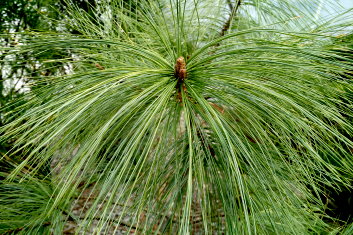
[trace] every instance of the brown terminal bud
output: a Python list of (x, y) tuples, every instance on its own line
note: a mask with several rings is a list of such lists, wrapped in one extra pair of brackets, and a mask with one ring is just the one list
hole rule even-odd
[(179, 81), (183, 81), (186, 77), (187, 76), (186, 65), (184, 57), (180, 56), (176, 61), (175, 68), (175, 76)]

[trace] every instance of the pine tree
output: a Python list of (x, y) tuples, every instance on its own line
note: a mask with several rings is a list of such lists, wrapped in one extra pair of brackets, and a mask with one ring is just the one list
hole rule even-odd
[[(135, 1), (107, 0), (95, 5), (93, 12), (83, 11), (72, 3), (67, 10), (67, 23), (77, 31), (70, 34), (56, 33), (25, 33), (26, 44), (17, 46), (16, 53), (30, 53), (34, 55), (53, 50), (69, 51), (72, 57), (59, 60), (69, 62), (68, 75), (41, 76), (29, 85), (31, 90), (21, 100), (24, 104), (7, 113), (5, 118), (12, 121), (1, 128), (3, 142), (14, 141), (14, 148), (2, 158), (10, 166), (2, 174), (5, 179), (0, 187), (0, 231), (9, 233), (40, 234), (50, 233), (60, 234), (73, 228), (75, 233), (94, 234), (117, 234), (121, 231), (143, 234), (314, 234), (339, 231), (338, 221), (327, 214), (327, 188), (338, 190), (351, 187), (353, 167), (352, 150), (352, 102), (349, 98), (353, 87), (350, 77), (341, 76), (353, 69), (352, 60), (343, 57), (336, 49), (350, 51), (345, 46), (334, 43), (337, 36), (346, 32), (349, 13), (326, 20), (320, 18), (313, 1), (227, 0), (173, 0)], [(57, 61), (49, 56), (38, 62), (44, 64)], [(19, 154), (24, 158), (18, 163), (13, 163), (10, 159)], [(324, 7), (337, 7), (327, 0)]]

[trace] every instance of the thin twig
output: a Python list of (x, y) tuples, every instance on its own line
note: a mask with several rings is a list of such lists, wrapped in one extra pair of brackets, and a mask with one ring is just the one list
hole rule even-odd
[(228, 31), (232, 21), (235, 16), (236, 16), (237, 12), (238, 11), (241, 4), (241, 0), (237, 0), (237, 2), (235, 8), (231, 2), (231, 0), (227, 0), (229, 8), (230, 8), (231, 12), (228, 19), (224, 24), (220, 34), (220, 36), (224, 36), (227, 31)]

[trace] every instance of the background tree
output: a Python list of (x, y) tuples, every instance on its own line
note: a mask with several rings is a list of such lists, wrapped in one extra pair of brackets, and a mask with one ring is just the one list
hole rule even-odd
[[(336, 49), (349, 50), (344, 44), (332, 43), (348, 22), (317, 21), (310, 1), (271, 1), (263, 0), (225, 1), (119, 1), (99, 1), (91, 11), (83, 11), (75, 5), (66, 4), (68, 25), (75, 30), (72, 34), (43, 33), (25, 34), (26, 44), (3, 48), (4, 52), (37, 55), (48, 51), (42, 61), (60, 62), (48, 52), (69, 50), (72, 55), (70, 73), (37, 78), (36, 87), (22, 97), (22, 104), (4, 116), (11, 121), (1, 129), (4, 134), (3, 141), (14, 139), (14, 147), (7, 155), (9, 159), (20, 152), (25, 158), (2, 175), (9, 180), (1, 184), (0, 204), (6, 213), (2, 214), (0, 228), (3, 232), (38, 233), (44, 229), (60, 234), (71, 226), (75, 232), (106, 234), (124, 230), (137, 233), (186, 234), (200, 232), (207, 234), (219, 233), (236, 234), (307, 234), (340, 231), (338, 220), (327, 213), (328, 187), (336, 189), (351, 188), (352, 176), (352, 124), (349, 120), (352, 115), (352, 101), (344, 97), (352, 91), (352, 81), (341, 77), (353, 68), (351, 59), (343, 57)], [(37, 195), (32, 202), (28, 203), (29, 195)]]

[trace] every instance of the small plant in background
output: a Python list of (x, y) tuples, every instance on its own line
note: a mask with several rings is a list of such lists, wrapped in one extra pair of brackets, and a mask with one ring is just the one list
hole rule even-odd
[[(37, 63), (42, 64), (64, 61), (68, 64), (66, 75), (54, 74), (38, 77), (29, 84), (29, 92), (17, 100), (22, 104), (4, 115), (8, 123), (1, 128), (3, 144), (12, 140), (13, 148), (1, 158), (10, 166), (4, 170), (0, 196), (0, 231), (6, 233), (38, 234), (40, 230), (54, 233), (117, 234), (122, 231), (141, 234), (318, 234), (326, 232), (339, 233), (346, 226), (328, 212), (330, 196), (326, 189), (339, 191), (351, 188), (353, 167), (352, 148), (352, 100), (348, 99), (353, 87), (349, 73), (353, 68), (351, 59), (342, 55), (341, 51), (351, 52), (347, 45), (334, 43), (338, 35), (346, 32), (351, 13), (323, 22), (319, 22), (313, 1), (282, 1), (252, 0), (222, 1), (196, 0), (122, 1), (98, 1), (90, 11), (85, 11), (68, 1), (66, 20), (75, 31), (71, 34), (57, 33), (25, 33), (26, 44), (2, 49), (12, 53), (30, 53), (34, 55), (60, 50), (69, 52), (69, 58), (40, 57)], [(21, 160), (12, 163), (11, 159), (20, 154)], [(330, 1), (326, 1), (325, 7), (337, 7)], [(353, 229), (348, 224), (346, 233)]]

